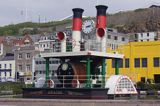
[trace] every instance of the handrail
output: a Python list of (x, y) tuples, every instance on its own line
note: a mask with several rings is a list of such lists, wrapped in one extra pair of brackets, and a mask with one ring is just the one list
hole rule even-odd
[[(62, 88), (67, 88), (65, 87), (70, 88), (84, 88), (86, 85), (86, 79), (87, 81), (86, 76), (88, 75), (60, 75), (58, 76), (53, 76), (48, 78), (51, 80), (53, 80), (54, 84), (54, 87), (59, 88), (59, 87)], [(91, 75), (90, 78), (90, 83), (91, 87), (95, 87), (94, 86), (98, 87), (102, 87), (103, 84), (102, 79), (102, 75)], [(43, 81), (44, 83), (41, 82), (41, 83), (39, 83), (39, 87), (40, 85), (41, 87), (45, 85), (43, 84), (47, 81), (45, 81), (45, 77)], [(46, 82), (45, 87), (46, 85), (47, 87), (51, 84), (47, 83)], [(37, 78), (34, 78), (38, 80), (38, 76)], [(106, 79), (108, 78), (106, 75)], [(72, 77), (72, 79), (68, 79), (70, 78)], [(36, 81), (35, 81), (36, 83), (38, 82)], [(42, 83), (42, 85), (41, 84)]]

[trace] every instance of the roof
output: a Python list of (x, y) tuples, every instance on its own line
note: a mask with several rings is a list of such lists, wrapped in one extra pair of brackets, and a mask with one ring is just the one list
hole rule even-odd
[(1, 60), (1, 61), (14, 60), (14, 54), (9, 53), (5, 55)]
[(137, 92), (135, 88), (133, 83), (129, 77), (122, 75), (112, 75), (106, 82), (106, 86), (104, 87), (109, 88), (108, 93), (109, 94), (137, 94)]
[(5, 37), (0, 37), (0, 44), (3, 43), (4, 43), (5, 39)]
[(90, 51), (81, 51), (79, 52), (55, 52), (41, 53), (41, 57), (45, 57), (43, 58), (47, 57), (60, 58), (70, 57), (74, 57), (89, 56), (97, 57), (112, 58), (122, 58), (125, 56), (121, 54), (106, 53), (104, 52)]
[(30, 36), (33, 41), (34, 42), (38, 42), (40, 40), (41, 34), (34, 34), (36, 35), (32, 35)]
[[(14, 45), (24, 45), (25, 43), (33, 43), (33, 41), (31, 37), (28, 35), (23, 36), (25, 37), (18, 37), (18, 39), (14, 39), (13, 42)], [(28, 42), (26, 42), (26, 41), (27, 41)]]

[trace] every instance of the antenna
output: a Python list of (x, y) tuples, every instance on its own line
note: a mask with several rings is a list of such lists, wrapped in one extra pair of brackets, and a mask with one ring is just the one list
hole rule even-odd
[(28, 6), (27, 0), (25, 0), (25, 22), (29, 21), (28, 20), (28, 10), (27, 6)]
[(41, 17), (39, 13), (38, 18), (38, 19), (39, 24), (41, 21)]

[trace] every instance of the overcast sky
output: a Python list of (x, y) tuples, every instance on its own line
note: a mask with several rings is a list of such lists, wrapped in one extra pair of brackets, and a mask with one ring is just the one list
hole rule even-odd
[[(26, 21), (30, 21), (37, 22), (39, 21), (39, 18), (41, 22), (45, 22), (58, 20), (63, 18), (72, 14), (72, 8), (82, 8), (85, 10), (84, 13), (85, 16), (95, 16), (96, 14), (96, 12), (95, 5), (100, 4), (106, 5), (109, 7), (108, 8), (107, 12), (111, 13), (115, 13), (121, 11), (129, 10), (133, 10), (139, 8), (143, 8), (148, 7), (153, 4), (160, 5), (160, 0), (0, 0), (0, 26), (11, 24), (14, 24)], [(26, 14), (27, 12), (27, 16)]]

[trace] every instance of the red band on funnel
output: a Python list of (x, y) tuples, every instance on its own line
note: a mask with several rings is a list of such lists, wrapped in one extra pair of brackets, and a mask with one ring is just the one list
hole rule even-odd
[(80, 18), (73, 18), (73, 26), (72, 30), (75, 31), (81, 31), (82, 27), (82, 19)]
[(97, 19), (96, 28), (106, 28), (107, 21), (105, 20), (107, 19), (106, 16), (97, 16)]
[(65, 34), (62, 32), (58, 32), (57, 37), (59, 38), (57, 39), (61, 41), (65, 38)]

